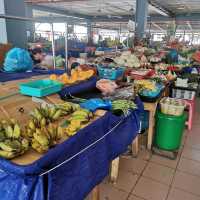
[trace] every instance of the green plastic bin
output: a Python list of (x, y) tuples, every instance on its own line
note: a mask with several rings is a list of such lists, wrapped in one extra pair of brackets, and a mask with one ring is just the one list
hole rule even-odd
[(174, 151), (178, 150), (181, 144), (183, 133), (185, 126), (186, 116), (185, 112), (183, 115), (179, 116), (177, 116), (167, 115), (160, 112), (157, 112), (156, 117), (155, 142), (154, 140), (156, 147), (158, 147), (160, 149), (170, 151)]

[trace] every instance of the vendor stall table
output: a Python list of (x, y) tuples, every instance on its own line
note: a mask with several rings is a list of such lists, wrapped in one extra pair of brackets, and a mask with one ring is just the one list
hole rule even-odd
[[(129, 123), (125, 122), (125, 127), (119, 125), (119, 128), (115, 131), (118, 136), (114, 137), (110, 135), (108, 141), (101, 141), (105, 144), (110, 144), (105, 149), (99, 148), (102, 150), (97, 152), (98, 154), (103, 151), (108, 153), (108, 159), (102, 155), (100, 160), (102, 160), (101, 165), (98, 167), (104, 166), (106, 169), (102, 168), (100, 175), (97, 175), (95, 185), (89, 179), (92, 174), (88, 177), (88, 179), (90, 186), (93, 185), (92, 200), (99, 200), (99, 190), (98, 185), (107, 172), (107, 164), (105, 164), (110, 162), (110, 158), (114, 159), (120, 154), (125, 151), (127, 146), (137, 134), (137, 129), (136, 131), (138, 125), (131, 125), (134, 119), (136, 120), (136, 124), (138, 124), (137, 118), (135, 114), (129, 119)], [(0, 118), (8, 118), (12, 117), (17, 119), (23, 125), (27, 120), (26, 115), (33, 109), (37, 106), (37, 103), (33, 101), (30, 97), (20, 95), (18, 92), (18, 85), (20, 81), (14, 81), (10, 82), (6, 82), (0, 89), (0, 102), (1, 100), (0, 109), (1, 114)], [(36, 163), (36, 166), (40, 168), (40, 166), (45, 165), (46, 160), (46, 156), (49, 157), (54, 156), (60, 151), (60, 154), (63, 147), (60, 146), (66, 145), (66, 141), (65, 144), (60, 145), (49, 152), (44, 156), (32, 150), (28, 151), (27, 153), (20, 157), (14, 159), (10, 162), (2, 159), (1, 163), (2, 173), (8, 173), (3, 171), (5, 166), (8, 165), (10, 170), (12, 170), (13, 164), (17, 164), (16, 169), (17, 173), (21, 173), (24, 168), (20, 169), (19, 166), (21, 165), (25, 166), (23, 174), (30, 166), (34, 167)], [(53, 104), (62, 102), (58, 95), (51, 95), (43, 99), (47, 102)], [(110, 131), (115, 124), (109, 116), (103, 112), (99, 112), (98, 110), (97, 115), (105, 117), (105, 121), (109, 121), (112, 123), (106, 129)], [(50, 193), (55, 197), (52, 197), (53, 200), (57, 197), (56, 196), (61, 194), (55, 194), (56, 189), (54, 184), (54, 186), (50, 184), (51, 190), (54, 190)], [(94, 165), (94, 160), (98, 158), (96, 158), (90, 161), (89, 158), (92, 154), (86, 159), (85, 157), (84, 164), (87, 160), (90, 164)], [(24, 110), (23, 114), (17, 111), (19, 111), (22, 106)], [(9, 181), (12, 182), (12, 176), (8, 175)], [(20, 184), (22, 180), (19, 176), (17, 180)], [(41, 182), (37, 188), (37, 189), (41, 190)], [(40, 200), (40, 197), (34, 197), (34, 200)], [(114, 147), (116, 148), (116, 152), (110, 150)], [(123, 138), (119, 139), (121, 133), (123, 135)], [(79, 139), (80, 140), (83, 134), (83, 133), (81, 133)], [(38, 158), (42, 163), (37, 162)], [(80, 190), (77, 185), (76, 190)], [(62, 190), (62, 194), (67, 192)], [(30, 168), (32, 172), (26, 172), (32, 173), (33, 168)], [(84, 180), (85, 176), (83, 176), (82, 181)], [(92, 132), (84, 130), (88, 133)], [(97, 138), (101, 136), (97, 134)], [(57, 153), (55, 149), (59, 149)], [(4, 191), (1, 195), (5, 195)], [(66, 152), (61, 152), (63, 153), (67, 155)], [(93, 176), (92, 179), (96, 179)], [(77, 184), (79, 182), (77, 178)], [(0, 185), (4, 184), (0, 182)], [(80, 200), (77, 197), (76, 200)], [(26, 79), (22, 82), (27, 81)], [(74, 199), (73, 197), (69, 200)], [(40, 76), (36, 78), (41, 78)], [(62, 160), (63, 158), (58, 158)], [(52, 167), (54, 165), (51, 163)], [(83, 171), (87, 169), (86, 167)], [(104, 165), (102, 162), (105, 162)], [(56, 179), (54, 178), (50, 176), (51, 178)], [(100, 147), (100, 143), (98, 146)], [(63, 175), (61, 179), (63, 179)], [(20, 200), (24, 198), (22, 197)], [(94, 148), (97, 149), (97, 147)], [(76, 191), (77, 196), (78, 195)]]

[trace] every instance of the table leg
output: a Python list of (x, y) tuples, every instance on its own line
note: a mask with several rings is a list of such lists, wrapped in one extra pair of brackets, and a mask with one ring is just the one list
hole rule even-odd
[(139, 148), (139, 136), (138, 134), (134, 140), (133, 139), (132, 146), (132, 155), (133, 157), (137, 157), (138, 156)]
[(155, 119), (154, 118), (154, 112), (150, 111), (149, 114), (149, 123), (148, 136), (147, 149), (150, 150), (151, 150), (153, 138), (154, 126)]
[(116, 183), (118, 177), (119, 169), (119, 157), (116, 158), (116, 159), (111, 162), (110, 178), (110, 180), (112, 183)]
[(100, 189), (98, 184), (92, 191), (91, 196), (91, 200), (100, 200)]

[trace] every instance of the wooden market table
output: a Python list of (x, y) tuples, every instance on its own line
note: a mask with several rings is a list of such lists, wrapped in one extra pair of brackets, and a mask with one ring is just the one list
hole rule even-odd
[[(32, 101), (32, 98), (27, 96), (20, 95), (18, 92), (18, 84), (22, 82), (30, 81), (30, 79), (24, 79), (22, 80), (12, 81), (4, 83), (0, 85), (0, 119), (4, 119), (15, 118), (18, 120), (20, 124), (24, 124), (28, 121), (27, 117), (31, 109), (32, 110), (39, 105), (38, 104), (38, 103)], [(22, 156), (12, 159), (12, 162), (19, 165), (28, 165), (41, 158), (43, 155), (31, 149)], [(54, 104), (58, 103), (62, 103), (63, 102), (57, 94), (56, 95), (52, 95), (45, 98), (43, 99), (48, 103)], [(91, 193), (91, 199), (94, 200), (99, 200), (100, 198), (100, 190), (98, 184), (93, 190)], [(106, 113), (103, 111), (98, 111), (97, 110), (96, 115), (100, 117), (104, 115)], [(32, 80), (40, 79), (42, 78), (46, 78), (46, 76), (41, 76), (36, 78), (32, 78)], [(19, 112), (19, 110), (22, 106), (24, 110), (23, 114)]]

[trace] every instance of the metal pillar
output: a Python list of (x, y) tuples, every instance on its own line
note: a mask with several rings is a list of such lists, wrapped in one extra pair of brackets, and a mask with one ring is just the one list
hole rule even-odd
[[(7, 39), (6, 24), (6, 20), (2, 18), (0, 20), (0, 43), (4, 43), (3, 44), (7, 43)], [(5, 15), (5, 13), (4, 0), (0, 0), (0, 14)]]
[(148, 9), (148, 0), (137, 0), (136, 3), (136, 15), (135, 22), (136, 22), (135, 24), (136, 38), (141, 39), (144, 37), (145, 37), (145, 33), (147, 21)]
[[(35, 22), (31, 21), (27, 21), (26, 24), (27, 33), (28, 39), (30, 42), (34, 42), (35, 26)], [(26, 17), (31, 18), (33, 18), (33, 11), (32, 6), (30, 6), (26, 4), (25, 9), (26, 13)]]
[(55, 70), (56, 68), (56, 61), (55, 48), (55, 44), (54, 31), (53, 23), (49, 24), (51, 25), (51, 29), (52, 43), (52, 47), (53, 61), (53, 66)]
[(87, 27), (88, 41), (89, 45), (92, 44), (93, 44), (93, 34), (92, 25), (91, 21), (88, 21), (87, 23)]
[[(26, 22), (13, 19), (5, 19), (4, 24), (2, 22), (0, 25), (0, 30), (6, 34), (7, 40), (6, 42), (9, 43), (13, 44), (13, 46), (22, 47), (20, 48), (25, 48), (27, 44), (26, 24)], [(25, 17), (25, 5), (24, 0), (14, 0), (16, 1), (10, 0), (0, 0), (2, 5), (4, 4), (4, 13), (2, 12), (3, 14), (8, 15), (12, 15), (16, 16)], [(1, 9), (3, 8), (0, 5)], [(5, 28), (6, 25), (6, 30)]]
[(67, 67), (69, 67), (68, 62), (68, 24), (66, 21), (65, 26), (65, 71), (68, 72), (69, 72), (70, 69)]

